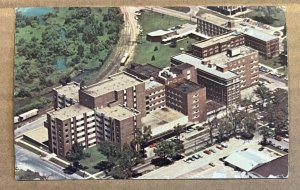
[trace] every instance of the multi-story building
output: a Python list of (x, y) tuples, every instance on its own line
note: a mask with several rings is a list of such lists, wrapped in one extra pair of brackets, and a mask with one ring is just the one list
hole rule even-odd
[(171, 83), (166, 85), (166, 105), (171, 108), (184, 114), (188, 116), (188, 120), (191, 122), (198, 122), (205, 121), (206, 119), (206, 91), (205, 87), (186, 79), (177, 82)]
[(258, 83), (259, 81), (259, 61), (258, 52), (255, 50), (249, 47), (244, 46), (240, 46), (240, 47), (232, 49), (230, 49), (225, 52), (220, 53), (203, 59), (201, 60), (203, 61), (210, 64), (214, 66), (222, 67), (228, 70), (240, 75), (240, 79), (241, 81), (240, 85), (241, 89), (243, 89)]
[(118, 105), (123, 105), (129, 108), (133, 108), (141, 112), (141, 116), (145, 116), (146, 112), (145, 93), (145, 83), (140, 79), (126, 72), (123, 72), (112, 75), (107, 79), (92, 85), (86, 87), (82, 87), (79, 91), (79, 103), (92, 109), (97, 108), (101, 108), (109, 106)]
[(57, 110), (57, 111), (48, 112), (47, 116), (47, 120), (45, 124), (48, 129), (48, 142), (49, 150), (54, 153), (62, 157), (66, 156), (68, 152), (71, 148), (74, 143), (77, 142), (81, 144), (86, 148), (96, 144), (95, 121), (95, 117), (94, 110), (81, 105), (77, 103), (77, 104)]
[(59, 109), (70, 106), (74, 104), (79, 102), (79, 94), (78, 92), (80, 88), (80, 86), (79, 84), (75, 82), (70, 82), (72, 83), (69, 83), (64, 86), (59, 86), (53, 89), (53, 103), (54, 109)]
[(243, 6), (208, 6), (207, 8), (211, 9), (212, 10), (217, 11), (223, 14), (228, 15), (233, 15), (237, 13), (242, 12), (247, 10), (247, 7)]
[(104, 141), (110, 141), (121, 145), (125, 144), (130, 144), (134, 138), (135, 129), (140, 128), (141, 126), (141, 115), (138, 111), (119, 105), (111, 107), (107, 107), (100, 109), (95, 109), (96, 129), (97, 143)]
[(148, 63), (143, 65), (142, 64), (138, 64), (132, 63), (127, 69), (126, 67), (126, 72), (138, 77), (139, 78), (143, 80), (146, 80), (152, 78), (150, 77), (156, 78), (161, 70), (161, 68), (160, 68)]
[(165, 86), (162, 84), (154, 80), (152, 76), (151, 78), (145, 81), (145, 91), (146, 99), (146, 112), (147, 114), (154, 110), (162, 108), (166, 106), (165, 90)]
[(235, 32), (231, 32), (231, 33), (215, 37), (212, 38), (204, 41), (200, 41), (192, 44), (192, 54), (198, 57), (203, 58), (211, 56), (217, 54), (221, 52), (227, 51), (227, 49), (236, 47), (241, 46), (245, 44), (245, 39), (243, 34), (241, 33)]
[(208, 36), (216, 36), (224, 34), (230, 32), (232, 27), (234, 27), (234, 21), (230, 21), (216, 16), (208, 13), (205, 13), (197, 17), (197, 32), (203, 33), (204, 34)]
[(190, 64), (196, 67), (197, 73), (198, 83), (206, 87), (206, 98), (220, 103), (222, 104), (229, 105), (237, 103), (240, 99), (240, 82), (239, 75), (231, 71), (229, 71), (227, 67), (222, 67), (214, 65), (192, 55), (187, 54), (179, 54), (171, 57), (171, 61), (172, 65)]
[(263, 32), (263, 31), (248, 27), (245, 27), (240, 30), (245, 36), (245, 45), (248, 46), (252, 47), (254, 49), (259, 51), (259, 53), (263, 55), (266, 59), (278, 56), (279, 54), (279, 38), (273, 35)]

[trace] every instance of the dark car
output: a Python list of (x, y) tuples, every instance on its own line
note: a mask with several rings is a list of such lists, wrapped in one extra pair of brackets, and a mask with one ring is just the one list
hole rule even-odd
[(257, 150), (261, 151), (265, 149), (264, 148), (262, 147)]

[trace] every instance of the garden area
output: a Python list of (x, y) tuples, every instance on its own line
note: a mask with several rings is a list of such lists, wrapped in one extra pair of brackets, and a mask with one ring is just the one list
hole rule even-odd
[(87, 167), (86, 171), (92, 174), (99, 172), (99, 169), (95, 168), (99, 162), (108, 160), (107, 159), (105, 155), (103, 155), (99, 150), (98, 152), (97, 146), (94, 146), (90, 148), (84, 150), (84, 153), (89, 155), (90, 156), (83, 158), (85, 159), (80, 160), (80, 163), (85, 167)]
[(182, 24), (189, 23), (189, 21), (170, 16), (152, 12), (144, 12), (139, 18), (139, 23), (143, 30), (143, 34), (140, 38), (140, 40), (136, 47), (133, 59), (133, 63), (143, 64), (150, 63), (159, 67), (162, 68), (170, 65), (170, 57), (179, 53), (187, 49), (190, 44), (196, 41), (195, 39), (187, 38), (177, 41), (176, 47), (171, 47), (167, 44), (162, 44), (158, 42), (150, 42), (146, 40), (147, 33), (157, 30), (162, 29), (167, 29), (174, 26)]

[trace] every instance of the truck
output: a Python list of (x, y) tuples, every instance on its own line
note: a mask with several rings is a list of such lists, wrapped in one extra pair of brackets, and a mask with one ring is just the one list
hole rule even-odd
[(19, 121), (23, 121), (27, 119), (37, 115), (38, 113), (38, 109), (33, 109), (31, 110), (26, 112), (19, 115)]
[(126, 60), (127, 62), (127, 60), (129, 56), (129, 54), (127, 53), (125, 53), (122, 58), (120, 62), (122, 67), (123, 65), (124, 67)]

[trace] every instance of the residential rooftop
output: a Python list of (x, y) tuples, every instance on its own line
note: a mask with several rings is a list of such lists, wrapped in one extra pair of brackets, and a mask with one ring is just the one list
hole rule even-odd
[(63, 86), (62, 85), (55, 88), (53, 90), (57, 92), (58, 94), (66, 96), (68, 98), (70, 98), (74, 100), (79, 101), (79, 92), (78, 92), (80, 88), (80, 85), (79, 84), (75, 82), (70, 82), (72, 83), (69, 83)]
[(232, 56), (233, 57), (228, 56), (226, 51), (213, 55), (209, 57), (203, 58), (203, 61), (210, 61), (211, 64), (213, 64), (217, 65), (221, 67), (222, 63), (224, 65), (226, 65), (226, 63), (231, 62), (235, 60), (240, 59), (244, 57), (254, 53), (258, 53), (259, 52), (249, 47), (245, 46), (240, 46), (233, 49), (240, 49), (240, 53), (238, 55)]
[(275, 36), (264, 32), (263, 31), (248, 27), (243, 27), (243, 28), (239, 30), (241, 32), (249, 36), (251, 36), (255, 38), (259, 39), (263, 41), (268, 41), (276, 39), (277, 39), (279, 38)]
[(67, 107), (66, 107), (62, 109), (56, 111), (50, 112), (48, 113), (52, 116), (51, 117), (59, 119), (63, 121), (64, 120), (81, 115), (85, 114), (83, 113), (93, 112), (93, 110), (78, 103), (71, 106)]
[(229, 20), (225, 19), (222, 18), (209, 13), (203, 13), (205, 14), (201, 14), (201, 15), (197, 17), (208, 22), (221, 26), (225, 26), (228, 22), (228, 21)]
[(194, 46), (201, 48), (205, 48), (219, 43), (223, 43), (228, 41), (238, 36), (242, 35), (241, 33), (237, 32), (234, 32), (220, 36), (214, 37), (210, 39), (204, 41), (200, 41), (192, 44)]
[(174, 83), (172, 83), (167, 86), (169, 86), (183, 93), (188, 93), (193, 92), (202, 88), (204, 88), (204, 87), (200, 85), (189, 80), (185, 80), (187, 79)]
[(135, 111), (137, 110), (132, 110), (128, 108), (118, 105), (116, 106), (111, 107), (107, 107), (101, 108), (96, 110), (96, 112), (104, 114), (104, 115), (121, 121), (122, 120), (133, 117), (134, 116), (140, 113), (141, 112)]
[(202, 63), (203, 59), (199, 58), (189, 54), (183, 53), (181, 54), (176, 55), (170, 58), (172, 62), (172, 58), (173, 59), (182, 63), (187, 63), (191, 65), (195, 66), (196, 69), (203, 71), (219, 78), (226, 79), (226, 80), (237, 77), (238, 75), (235, 73), (230, 71), (222, 72), (215, 69), (217, 68), (211, 68), (206, 65), (203, 65)]
[(85, 87), (84, 87), (83, 91), (92, 96), (95, 97), (115, 91), (120, 91), (137, 85), (143, 83), (143, 81), (132, 75), (128, 73), (124, 72), (120, 72), (110, 76), (106, 79), (102, 81), (92, 85)]
[(125, 70), (129, 73), (136, 74), (140, 75), (142, 80), (148, 79), (152, 77), (157, 77), (159, 73), (161, 70), (161, 68), (160, 68), (148, 63), (146, 64), (138, 64), (134, 63), (132, 64)]

